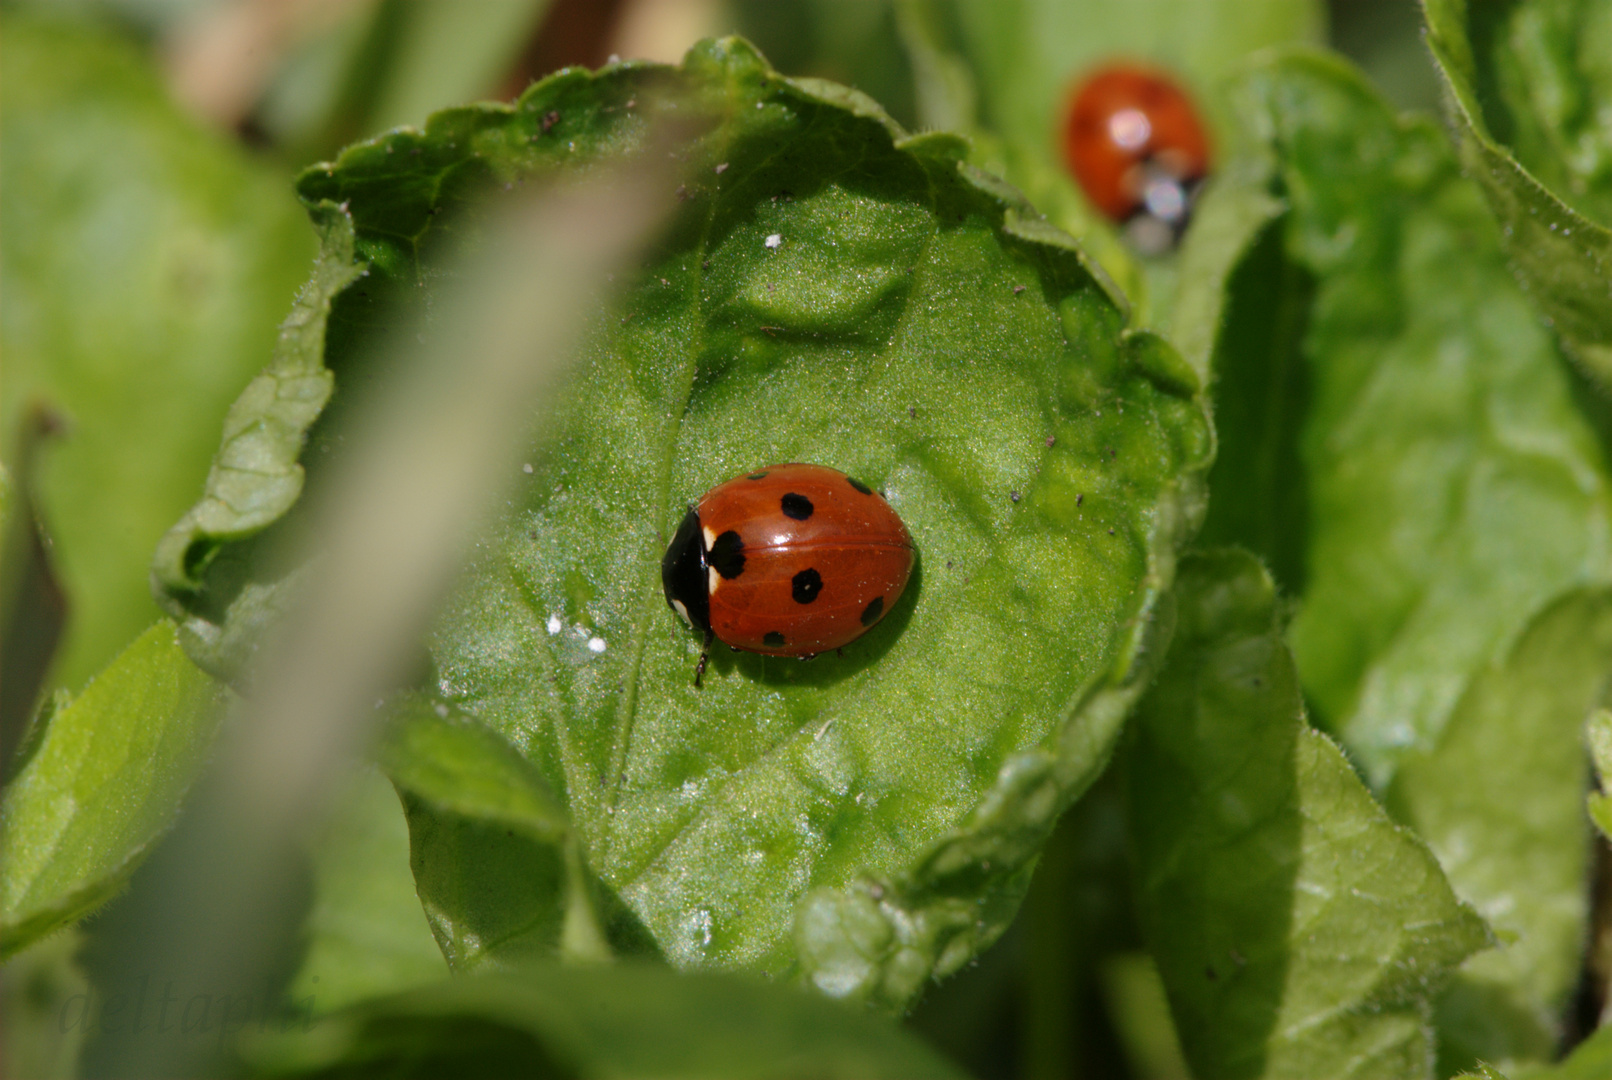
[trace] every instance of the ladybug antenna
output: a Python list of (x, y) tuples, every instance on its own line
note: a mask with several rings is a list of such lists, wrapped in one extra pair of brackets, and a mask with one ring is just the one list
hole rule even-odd
[(708, 663), (710, 650), (714, 635), (708, 629), (705, 633), (702, 651), (696, 667), (694, 682), (694, 687), (699, 690), (702, 686), (702, 679)]

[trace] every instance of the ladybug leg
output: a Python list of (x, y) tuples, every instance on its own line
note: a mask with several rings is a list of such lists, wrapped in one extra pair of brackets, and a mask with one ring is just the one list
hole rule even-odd
[(701, 654), (697, 664), (694, 680), (694, 687), (699, 690), (702, 686), (702, 679), (708, 663), (710, 647), (713, 639), (713, 634), (708, 630), (705, 635)]

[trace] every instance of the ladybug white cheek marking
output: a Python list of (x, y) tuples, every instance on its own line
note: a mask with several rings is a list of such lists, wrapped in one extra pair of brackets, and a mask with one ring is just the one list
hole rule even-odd
[(672, 606), (677, 613), (692, 629), (693, 625), (686, 607), (681, 600), (672, 600)]
[(714, 595), (717, 591), (721, 580), (721, 576), (715, 567), (708, 567), (708, 595)]
[(708, 526), (702, 526), (702, 529), (706, 550), (710, 551), (715, 545), (717, 537), (713, 529)]

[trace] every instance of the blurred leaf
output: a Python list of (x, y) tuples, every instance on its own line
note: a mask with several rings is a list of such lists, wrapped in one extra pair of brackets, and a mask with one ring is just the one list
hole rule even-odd
[(732, 976), (675, 973), (663, 968), (625, 964), (604, 966), (532, 966), (510, 974), (460, 977), (425, 989), (370, 1002), (316, 1022), (307, 1032), (261, 1040), (249, 1050), (258, 1071), (272, 1076), (464, 1075), (597, 1078), (812, 1078), (852, 1080), (962, 1077), (956, 1068), (888, 1021), (783, 987)]
[(1299, 449), (1310, 406), (1310, 375), (1301, 350), (1316, 289), (1313, 278), (1285, 254), (1286, 204), (1269, 193), (1264, 179), (1224, 173), (1207, 188), (1181, 254), (1181, 288), (1169, 333), (1207, 380), (1212, 376), (1219, 445), (1210, 477), (1211, 507), (1197, 541), (1203, 545), (1242, 545), (1262, 558), (1285, 591), (1298, 594), (1304, 587), (1309, 494)]
[(1600, 790), (1591, 792), (1588, 798), (1589, 813), (1593, 822), (1608, 839), (1612, 839), (1612, 711), (1600, 709), (1592, 715), (1586, 729), (1586, 733)]
[[(1237, 90), (1246, 131), (1260, 134), (1288, 205), (1282, 257), (1314, 284), (1301, 340), (1309, 396), (1295, 461), (1277, 462), (1268, 471), (1300, 478), (1308, 502), (1301, 605), (1290, 634), (1307, 696), (1325, 725), (1340, 734), (1375, 786), (1385, 785), (1403, 754), (1433, 747), (1473, 672), (1504, 653), (1539, 609), (1566, 590), (1609, 577), (1608, 493), (1602, 458), (1578, 410), (1550, 339), (1507, 271), (1493, 222), (1474, 184), (1460, 177), (1441, 133), (1425, 119), (1398, 119), (1352, 69), (1324, 55), (1291, 54), (1256, 67)], [(1223, 425), (1226, 459), (1256, 464), (1291, 453), (1285, 435)], [(1267, 318), (1273, 327), (1290, 318), (1281, 287)], [(1273, 352), (1273, 371), (1293, 361)], [(1265, 422), (1292, 423), (1280, 410)]]
[[(650, 119), (674, 116), (702, 133), (679, 150), (689, 169), (681, 215), (612, 320), (597, 329), (499, 536), (492, 537), (434, 638), (437, 693), (508, 738), (563, 799), (589, 865), (638, 917), (670, 960), (808, 976), (828, 992), (904, 1005), (932, 974), (953, 971), (1001, 933), (1055, 817), (1097, 775), (1146, 672), (1152, 608), (1171, 577), (1175, 548), (1195, 525), (1210, 436), (1192, 371), (1157, 337), (1124, 332), (1124, 314), (1066, 236), (1048, 227), (1007, 188), (960, 163), (955, 138), (906, 135), (863, 96), (830, 84), (781, 79), (740, 41), (698, 47), (681, 68), (631, 64), (546, 79), (513, 107), (482, 106), (438, 114), (423, 135), (400, 133), (349, 150), (336, 165), (304, 174), (302, 193), (332, 225), (314, 299), (339, 290), (349, 244), (368, 276), (333, 301), (325, 359), (337, 382), (377, 377), (362, 348), (372, 327), (416, 321), (440, 251), (475, 242), (475, 200), (486, 188), (639, 148)], [(690, 685), (699, 642), (666, 610), (655, 563), (689, 500), (730, 475), (784, 459), (828, 462), (883, 488), (918, 540), (919, 574), (893, 615), (839, 656), (811, 663), (719, 653), (702, 693)], [(242, 657), (253, 635), (229, 610), (267, 610), (283, 568), (250, 564), (251, 539), (295, 498), (295, 484), (276, 480), (232, 494), (229, 505), (272, 507), (271, 514), (210, 518), (206, 503), (167, 538), (156, 571), (205, 653), (210, 636)], [(341, 445), (316, 391), (301, 419), (308, 462)], [(312, 302), (287, 369), (329, 379), (310, 365), (323, 324)], [(295, 425), (277, 434), (275, 470), (294, 470)], [(262, 407), (249, 391), (230, 428), (244, 431)], [(466, 852), (464, 888), (479, 872)]]
[(172, 822), (181, 800), (202, 767), (222, 713), (221, 691), (182, 654), (173, 625), (164, 619), (148, 629), (70, 703), (55, 710), (35, 752), (5, 790), (0, 806), (0, 955), (7, 956), (93, 909), (116, 892)]
[(392, 0), (382, 0), (378, 19), (395, 23), (386, 32), (390, 51), (381, 70), (369, 73), (377, 77), (369, 123), (361, 135), (406, 124), (421, 125), (431, 112), (488, 96), (498, 87), (546, 13), (551, 0), (478, 0), (472, 17), (460, 6)]
[(1612, 5), (1607, 0), (1424, 0), (1429, 46), (1447, 85), (1449, 109), (1458, 133), (1463, 164), (1478, 182), (1503, 226), (1504, 248), (1521, 283), (1549, 318), (1571, 354), (1608, 390), (1612, 388), (1612, 134)]
[(1178, 580), (1178, 626), (1162, 675), (1139, 707), (1126, 757), (1141, 918), (1170, 999), (1186, 1057), (1199, 1077), (1431, 1076), (1431, 998), (1454, 965), (1491, 942), (1481, 919), (1455, 896), (1431, 853), (1413, 834), (1389, 821), (1333, 742), (1305, 725), (1296, 669), (1281, 636), (1273, 581), (1251, 555), (1226, 549), (1183, 559)]
[(305, 161), (334, 154), (344, 143), (406, 124), (421, 126), (431, 112), (470, 101), (491, 98), (499, 91), (546, 14), (551, 0), (479, 0), (468, 10), (464, 4), (420, 2), (416, 0), (379, 0), (320, 34), (310, 35), (287, 61), (259, 107), (257, 119), (277, 141), (287, 144), (293, 157)]
[(181, 117), (167, 100), (147, 60), (133, 47), (99, 30), (6, 10), (0, 95), (0, 223), (0, 349), (5, 356), (0, 447), (14, 448), (23, 407), (40, 399), (66, 415), (70, 434), (41, 465), (38, 497), (73, 613), (52, 678), (55, 685), (78, 686), (154, 619), (146, 561), (159, 535), (196, 495), (225, 407), (267, 357), (275, 322), (305, 271), (312, 246), (283, 178)]
[(29, 724), (35, 713), (68, 616), (66, 599), (53, 563), (50, 539), (37, 515), (36, 483), (39, 454), (48, 438), (60, 434), (62, 420), (47, 408), (35, 404), (22, 420), (16, 459), (18, 474), (15, 481), (0, 464), (0, 628), (0, 784), (8, 780), (30, 751)]
[(1481, 669), (1466, 689), (1433, 750), (1408, 755), (1396, 774), (1387, 799), (1396, 816), (1426, 838), (1458, 893), (1486, 918), (1504, 942), (1499, 949), (1473, 957), (1462, 968), (1440, 1006), (1441, 1054), (1454, 1070), (1481, 1059), (1506, 1066), (1518, 1060), (1548, 1060), (1560, 1038), (1559, 1018), (1579, 976), (1587, 919), (1590, 836), (1582, 811), (1586, 769), (1580, 732), (1612, 673), (1612, 592), (1577, 591), (1551, 605), (1533, 621), (1504, 658)]
[(901, 47), (896, 12), (901, 0), (792, 0), (787, 4), (770, 0), (728, 0), (718, 8), (730, 19), (734, 31), (755, 44), (781, 74), (827, 79), (853, 87), (867, 94), (903, 126), (930, 126), (914, 103), (914, 74)]
[(409, 863), (409, 835), (397, 794), (378, 771), (368, 767), (358, 774), (331, 814), (329, 826), (313, 850), (313, 903), (306, 920), (307, 952), (286, 996), (295, 1001), (309, 1001), (320, 1015), (369, 998), (426, 984), (442, 977), (446, 968), (418, 899)]
[[(1181, 285), (1173, 312), (1162, 328), (1203, 380), (1230, 378), (1227, 361), (1247, 356), (1258, 359), (1287, 352), (1288, 348), (1258, 340), (1245, 342), (1237, 315), (1239, 302), (1249, 308), (1250, 293), (1262, 297), (1281, 286), (1265, 272), (1243, 269), (1262, 240), (1275, 231), (1272, 226), (1286, 210), (1285, 204), (1265, 190), (1264, 177), (1224, 176), (1208, 184), (1194, 213), (1194, 225), (1181, 248)], [(1221, 395), (1226, 406), (1243, 397), (1285, 400), (1283, 394), (1250, 392), (1250, 387)], [(1234, 343), (1218, 345), (1224, 355), (1218, 368), (1211, 365), (1219, 341), (1224, 335), (1238, 338)], [(1268, 303), (1260, 307), (1260, 323), (1269, 324)]]
[(1175, 279), (1162, 260), (1134, 269), (1112, 226), (1086, 202), (1063, 162), (1062, 125), (1070, 96), (1087, 71), (1110, 59), (1140, 60), (1171, 72), (1195, 100), (1220, 145), (1227, 138), (1227, 110), (1220, 92), (1222, 83), (1252, 52), (1283, 43), (1320, 42), (1325, 26), (1324, 5), (1318, 0), (1066, 0), (1000, 0), (990, 3), (945, 0), (962, 52), (976, 76), (980, 125), (1001, 139), (1002, 161), (994, 164), (1056, 223), (1090, 245), (1094, 254), (1134, 298), (1142, 324), (1159, 326), (1168, 316)]
[(6, 1076), (29, 1080), (67, 1080), (79, 1076), (79, 1057), (89, 1017), (91, 987), (73, 959), (80, 943), (78, 932), (71, 930), (53, 935), (0, 966), (0, 1000), (5, 1014), (5, 1038), (0, 1045), (0, 1066)]
[(1484, 1080), (1603, 1080), (1612, 1073), (1612, 1024), (1600, 1028), (1581, 1043), (1563, 1060), (1554, 1064), (1521, 1066), (1502, 1072), (1495, 1067), (1482, 1063), (1473, 1071), (1461, 1074), (1461, 1078), (1474, 1077)]

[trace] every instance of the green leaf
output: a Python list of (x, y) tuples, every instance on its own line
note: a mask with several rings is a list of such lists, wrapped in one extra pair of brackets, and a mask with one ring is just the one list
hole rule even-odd
[(488, 964), (499, 968), (560, 953), (572, 958), (593, 959), (611, 956), (570, 822), (536, 769), (499, 734), (442, 706), (414, 698), (403, 703), (380, 749), (381, 761), (401, 794), (408, 823), (413, 874), (431, 929), (452, 969), (470, 972)]
[(1480, 1058), (1507, 1067), (1518, 1060), (1548, 1060), (1560, 1038), (1558, 1019), (1579, 977), (1587, 919), (1590, 837), (1581, 806), (1586, 777), (1581, 730), (1606, 685), (1612, 646), (1612, 594), (1604, 589), (1569, 593), (1534, 620), (1505, 657), (1477, 673), (1460, 700), (1434, 749), (1405, 758), (1386, 797), (1393, 814), (1427, 840), (1458, 893), (1482, 913), (1504, 942), (1500, 948), (1469, 959), (1440, 1005), (1441, 1055), (1457, 1068)]
[(329, 827), (313, 848), (313, 902), (306, 919), (307, 952), (286, 996), (291, 1000), (311, 1002), (313, 1010), (322, 1014), (363, 1000), (434, 982), (447, 971), (422, 909), (410, 869), (409, 833), (397, 795), (376, 769), (366, 768), (356, 776), (330, 816)]
[[(507, 737), (563, 802), (587, 863), (674, 962), (803, 975), (831, 992), (905, 1005), (933, 973), (953, 971), (1001, 933), (1053, 820), (1102, 769), (1121, 721), (1151, 667), (1152, 610), (1171, 579), (1175, 549), (1196, 525), (1211, 437), (1193, 371), (1158, 337), (1125, 331), (1125, 313), (1067, 236), (1046, 225), (1005, 185), (959, 162), (961, 143), (945, 135), (908, 136), (863, 96), (828, 83), (780, 78), (737, 39), (697, 46), (681, 68), (632, 64), (551, 77), (511, 106), (480, 106), (438, 114), (424, 133), (394, 132), (302, 177), (302, 193), (332, 224), (317, 295), (330, 307), (324, 360), (337, 383), (376, 377), (361, 351), (371, 327), (415, 320), (441, 251), (474, 238), (463, 226), (483, 189), (640, 148), (648, 120), (674, 112), (701, 134), (678, 150), (689, 168), (680, 217), (611, 320), (600, 324), (501, 525), (433, 635), (437, 695)], [(831, 464), (882, 488), (917, 538), (920, 567), (901, 605), (863, 640), (810, 664), (718, 651), (702, 692), (690, 685), (699, 643), (666, 608), (655, 563), (688, 503), (721, 479), (789, 459)], [(240, 516), (215, 529), (196, 514), (164, 546), (156, 573), (203, 637), (250, 642), (228, 609), (273, 592), (279, 569), (259, 562), (244, 580), (212, 569), (247, 564), (252, 542)], [(329, 301), (348, 242), (368, 276)], [(304, 463), (340, 445), (326, 416), (311, 428)], [(478, 865), (468, 851), (457, 866), (461, 888), (480, 888)], [(257, 404), (243, 398), (236, 427), (246, 431)], [(308, 306), (307, 347), (324, 321)], [(265, 481), (274, 500), (295, 492)]]
[(1555, 1064), (1522, 1066), (1503, 1072), (1485, 1063), (1480, 1063), (1476, 1070), (1461, 1074), (1461, 1080), (1466, 1077), (1476, 1077), (1482, 1080), (1602, 1080), (1612, 1073), (1612, 1025), (1604, 1025), (1575, 1048), (1565, 1059)]
[(62, 419), (43, 405), (30, 409), (22, 428), (16, 462), (18, 474), (15, 482), (0, 463), (0, 759), (0, 784), (7, 780), (31, 750), (30, 726), (40, 707), (40, 701), (68, 615), (66, 597), (53, 565), (50, 540), (38, 520), (36, 486), (39, 453), (50, 438), (61, 434)]
[(777, 1078), (806, 1076), (847, 1080), (962, 1077), (962, 1073), (917, 1040), (882, 1019), (782, 987), (732, 976), (675, 973), (664, 968), (626, 964), (595, 967), (533, 966), (511, 974), (461, 977), (425, 989), (367, 1003), (317, 1022), (307, 1032), (262, 1040), (248, 1050), (259, 1071), (277, 1076), (410, 1075), (507, 1075), (591, 1078)]
[[(1567, 589), (1608, 579), (1608, 491), (1602, 456), (1571, 398), (1568, 377), (1545, 330), (1509, 275), (1491, 216), (1474, 184), (1460, 177), (1441, 132), (1426, 119), (1397, 118), (1353, 70), (1327, 56), (1290, 53), (1253, 69), (1236, 91), (1246, 130), (1261, 138), (1290, 209), (1284, 227), (1284, 257), (1315, 283), (1301, 342), (1308, 382), (1305, 412), (1296, 461), (1276, 462), (1273, 473), (1300, 477), (1308, 507), (1303, 563), (1304, 595), (1290, 632), (1306, 694), (1324, 725), (1340, 734), (1375, 786), (1384, 786), (1403, 754), (1434, 745), (1473, 672), (1506, 652), (1534, 614)], [(1257, 462), (1287, 455), (1285, 435), (1224, 425), (1227, 459)], [(1264, 447), (1238, 448), (1239, 438), (1265, 442)], [(1287, 317), (1279, 306), (1268, 315), (1272, 325)]]
[(1298, 450), (1308, 416), (1311, 378), (1301, 350), (1316, 292), (1314, 278), (1285, 254), (1286, 204), (1270, 194), (1263, 178), (1239, 176), (1219, 177), (1203, 197), (1181, 255), (1182, 286), (1169, 333), (1201, 370), (1212, 372), (1219, 447), (1210, 476), (1211, 506), (1198, 540), (1202, 545), (1240, 545), (1261, 556), (1284, 589), (1297, 594), (1304, 585), (1310, 493)]
[(1612, 95), (1612, 6), (1603, 0), (1519, 0), (1509, 3), (1424, 0), (1429, 45), (1443, 79), (1464, 165), (1479, 184), (1503, 226), (1505, 249), (1520, 280), (1552, 323), (1567, 349), (1605, 388), (1612, 387), (1612, 130), (1605, 121)]
[(1387, 818), (1333, 742), (1306, 726), (1294, 662), (1283, 641), (1273, 581), (1252, 556), (1232, 549), (1184, 558), (1177, 580), (1178, 626), (1161, 677), (1138, 708), (1126, 756), (1141, 919), (1168, 993), (1187, 1059), (1198, 1076), (1428, 1076), (1432, 1057), (1431, 1000), (1450, 969), (1490, 941), (1481, 917), (1457, 899), (1425, 844)]
[(35, 400), (47, 401), (68, 418), (68, 434), (41, 463), (38, 496), (72, 612), (52, 682), (76, 688), (154, 620), (146, 560), (161, 533), (196, 495), (227, 404), (268, 357), (274, 324), (305, 272), (312, 245), (282, 176), (185, 118), (169, 103), (153, 66), (133, 45), (79, 23), (20, 14), (12, 7), (4, 14), (4, 62), (0, 85), (0, 222), (0, 350), (4, 355), (0, 453), (13, 451), (23, 411)]
[(0, 955), (8, 955), (93, 909), (116, 892), (172, 822), (182, 798), (204, 764), (222, 713), (222, 691), (183, 656), (173, 624), (161, 620), (137, 639), (74, 700), (55, 711), (35, 752), (5, 791), (0, 806)]
[(306, 472), (299, 460), (311, 424), (319, 416), (331, 394), (333, 379), (322, 363), (326, 326), (333, 298), (364, 273), (355, 263), (352, 220), (338, 209), (321, 206), (310, 211), (322, 244), (311, 281), (299, 292), (291, 314), (283, 320), (271, 364), (248, 384), (226, 415), (221, 443), (207, 477), (202, 498), (162, 536), (151, 562), (151, 584), (159, 603), (180, 625), (187, 652), (198, 665), (220, 679), (237, 679), (263, 631), (282, 610), (289, 573), (277, 562), (253, 559), (275, 537), (258, 535), (285, 515), (301, 496)]
[(1586, 729), (1586, 738), (1590, 748), (1595, 771), (1600, 787), (1600, 791), (1592, 791), (1587, 798), (1588, 808), (1591, 819), (1605, 837), (1612, 840), (1612, 711), (1600, 708), (1591, 716)]

